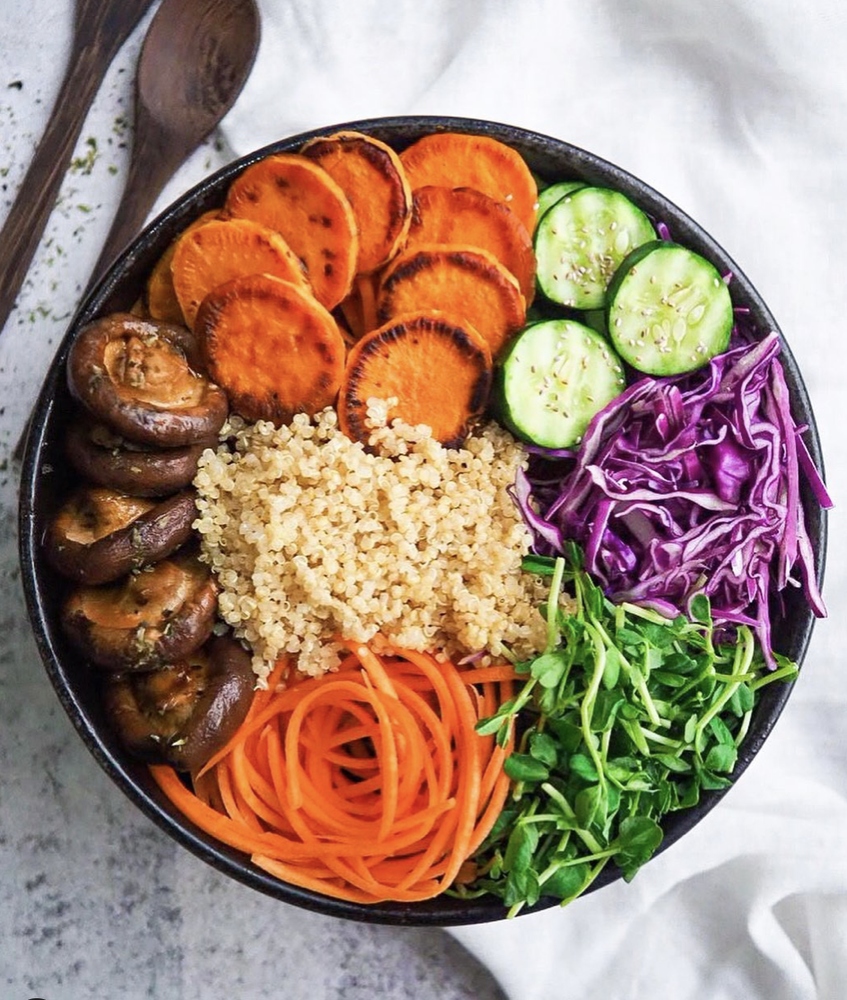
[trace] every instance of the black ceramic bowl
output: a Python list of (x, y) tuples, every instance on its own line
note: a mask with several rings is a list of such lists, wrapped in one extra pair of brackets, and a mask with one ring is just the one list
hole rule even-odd
[[(443, 896), (421, 904), (387, 903), (371, 906), (339, 901), (282, 883), (251, 865), (248, 857), (213, 840), (178, 814), (155, 786), (145, 768), (130, 758), (116, 739), (104, 715), (99, 695), (100, 684), (89, 666), (68, 647), (60, 629), (58, 612), (65, 584), (45, 561), (41, 542), (45, 525), (72, 483), (61, 445), (72, 406), (65, 379), (65, 360), (71, 343), (84, 323), (107, 312), (129, 308), (137, 300), (152, 266), (175, 236), (200, 213), (222, 205), (227, 186), (245, 167), (271, 153), (295, 151), (309, 138), (348, 127), (369, 133), (400, 150), (425, 134), (437, 131), (461, 131), (487, 135), (515, 147), (541, 177), (551, 180), (576, 177), (622, 190), (653, 218), (667, 222), (675, 238), (710, 259), (723, 272), (732, 270), (734, 303), (748, 307), (759, 332), (779, 329), (758, 293), (728, 254), (686, 214), (643, 182), (598, 157), (553, 138), (509, 126), (484, 121), (431, 117), (378, 119), (337, 125), (280, 141), (236, 161), (196, 186), (150, 224), (118, 259), (81, 306), (53, 362), (35, 408), (25, 456), (20, 497), (20, 552), (27, 603), (42, 659), (63, 706), (96, 760), (138, 807), (172, 837), (218, 870), (278, 899), (327, 914), (376, 923), (419, 925), (456, 925), (503, 919), (506, 910), (493, 899), (462, 901)], [(813, 616), (798, 590), (790, 590), (774, 628), (774, 647), (798, 662), (803, 659), (811, 635)], [(740, 777), (767, 738), (791, 691), (789, 685), (766, 687), (740, 754), (734, 778)], [(815, 462), (821, 463), (819, 441), (811, 406), (796, 364), (783, 338), (783, 359), (796, 421), (809, 425), (807, 440)], [(663, 850), (675, 842), (717, 804), (721, 794), (708, 794), (697, 807), (670, 817), (666, 823)], [(826, 538), (825, 516), (806, 493), (807, 524), (815, 547), (819, 577), (823, 570)], [(617, 877), (609, 867), (591, 888), (596, 889)]]

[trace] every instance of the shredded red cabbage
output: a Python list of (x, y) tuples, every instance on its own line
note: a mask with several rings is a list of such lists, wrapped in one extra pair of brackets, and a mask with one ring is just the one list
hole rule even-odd
[(599, 580), (612, 600), (637, 602), (665, 614), (682, 612), (695, 592), (710, 596), (714, 620), (725, 628), (744, 623), (755, 628), (767, 660), (773, 666), (768, 599), (788, 586), (802, 586), (816, 616), (827, 614), (815, 579), (814, 558), (799, 496), (799, 469), (808, 477), (813, 494), (824, 508), (832, 504), (791, 416), (777, 335), (773, 332), (759, 342), (736, 347), (693, 374), (671, 378), (641, 378), (593, 418), (573, 462), (535, 452), (528, 475), (519, 474), (513, 496), (532, 534), (538, 554), (559, 554), (563, 539), (574, 539), (585, 548), (587, 569)]
[(508, 487), (507, 491), (519, 510), (527, 527), (535, 538), (541, 541), (555, 551), (561, 552), (564, 544), (560, 529), (537, 514), (530, 503), (531, 485), (527, 476), (520, 467), (517, 472), (514, 487)]

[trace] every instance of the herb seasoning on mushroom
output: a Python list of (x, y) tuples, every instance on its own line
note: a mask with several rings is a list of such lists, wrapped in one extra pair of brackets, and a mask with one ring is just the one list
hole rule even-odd
[(77, 490), (63, 506), (50, 525), (45, 535), (46, 554), (56, 568), (71, 579), (91, 585), (111, 582), (133, 570), (167, 557), (188, 540), (196, 513), (193, 493), (185, 491), (158, 502), (129, 496), (103, 487), (90, 487)]
[(83, 329), (72, 345), (68, 358), (68, 378), (71, 392), (91, 413), (134, 442), (156, 447), (180, 447), (213, 440), (226, 418), (228, 405), (225, 393), (200, 373), (202, 368), (196, 342), (192, 334), (180, 327), (139, 318), (130, 314), (117, 313), (95, 321)]
[(151, 670), (187, 656), (205, 642), (212, 630), (217, 604), (217, 586), (208, 568), (192, 555), (181, 554), (134, 573), (119, 583), (100, 587), (82, 586), (74, 591), (65, 604), (62, 615), (63, 626), (71, 642), (96, 665), (109, 670)]
[(239, 643), (228, 637), (216, 636), (186, 659), (156, 671), (118, 675), (108, 680), (105, 695), (107, 712), (124, 745), (136, 756), (146, 760), (165, 761), (180, 769), (196, 773), (227, 741), (244, 719), (252, 699), (254, 678), (250, 656)]
[(127, 441), (102, 424), (83, 417), (69, 426), (66, 441), (66, 452), (71, 463), (80, 474), (94, 483), (140, 497), (156, 497), (167, 496), (189, 485), (196, 474), (198, 460), (205, 447), (204, 443), (162, 450), (155, 450)]

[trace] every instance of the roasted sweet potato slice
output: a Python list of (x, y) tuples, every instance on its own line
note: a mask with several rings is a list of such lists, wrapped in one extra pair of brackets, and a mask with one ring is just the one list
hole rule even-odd
[(212, 289), (235, 278), (253, 274), (266, 273), (290, 282), (308, 291), (309, 287), (300, 261), (279, 233), (257, 222), (245, 219), (211, 221), (183, 235), (178, 241), (171, 266), (174, 288), (186, 322), (193, 330), (199, 305)]
[(202, 343), (208, 370), (227, 393), (234, 411), (249, 420), (270, 420), (280, 425), (299, 412), (314, 414), (334, 402), (344, 370), (345, 344), (334, 318), (309, 293), (299, 286), (268, 275), (258, 274), (235, 279), (216, 288), (204, 300), (197, 316), (197, 331)]
[(454, 244), (481, 248), (494, 255), (509, 272), (516, 277), (527, 304), (531, 304), (535, 289), (535, 259), (530, 234), (514, 213), (505, 205), (472, 188), (454, 188), (427, 186), (415, 191), (412, 221), (406, 245), (405, 253), (426, 244)]
[(357, 278), (356, 285), (358, 291), (362, 314), (363, 332), (367, 333), (376, 328), (378, 324), (376, 308), (376, 296), (382, 276), (376, 275), (362, 275)]
[(377, 321), (382, 324), (405, 312), (438, 310), (469, 324), (486, 340), (495, 358), (507, 340), (525, 325), (526, 307), (516, 279), (492, 254), (477, 248), (461, 246), (425, 245), (402, 255), (392, 264), (383, 277), (377, 297)]
[(404, 315), (365, 335), (350, 351), (338, 400), (339, 426), (351, 439), (367, 443), (371, 430), (367, 420), (368, 400), (375, 398), (385, 401), (396, 397), (397, 403), (389, 410), (389, 420), (398, 418), (411, 425), (424, 424), (430, 426), (435, 437), (445, 445), (456, 446), (465, 439), (470, 425), (483, 411), (489, 394), (492, 372), (492, 358), (487, 343), (472, 327), (461, 324), (441, 314), (417, 312)]
[(169, 323), (184, 324), (185, 320), (173, 285), (171, 266), (176, 246), (181, 236), (219, 217), (219, 210), (210, 210), (196, 219), (171, 243), (155, 265), (148, 280), (145, 292), (145, 303), (149, 316)]
[(350, 293), (339, 306), (347, 326), (354, 340), (357, 340), (366, 333), (376, 328), (378, 324), (376, 314), (376, 296), (379, 286), (382, 272), (378, 272), (368, 275), (358, 275)]
[(490, 137), (457, 133), (436, 133), (422, 138), (406, 149), (400, 157), (413, 190), (429, 185), (448, 187), (470, 187), (508, 205), (529, 232), (533, 232), (536, 212), (537, 190), (535, 179), (521, 156), (510, 147)]
[(351, 291), (332, 313), (338, 320), (340, 328), (348, 343), (356, 342), (365, 332), (363, 320), (362, 305), (358, 289), (355, 285)]
[(355, 131), (343, 131), (324, 138), (316, 138), (302, 147), (301, 153), (319, 163), (341, 187), (351, 204), (356, 220), (359, 238), (359, 255), (357, 269), (360, 274), (370, 274), (393, 258), (404, 245), (411, 218), (412, 193), (398, 155), (383, 142)]
[(305, 157), (294, 154), (279, 154), (265, 159), (249, 167), (230, 186), (224, 210), (232, 217), (253, 219), (279, 232), (304, 264), (315, 296), (330, 311), (349, 293), (357, 268), (359, 242), (353, 208), (341, 188), (320, 165)]

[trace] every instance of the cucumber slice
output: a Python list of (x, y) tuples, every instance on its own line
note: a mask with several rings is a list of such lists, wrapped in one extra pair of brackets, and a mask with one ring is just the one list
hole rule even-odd
[(512, 345), (498, 372), (497, 396), (502, 420), (517, 436), (528, 442), (550, 448), (568, 448), (579, 442), (593, 416), (624, 390), (625, 382), (621, 363), (610, 344), (587, 326), (573, 320), (559, 319), (537, 323), (523, 331)]
[(619, 353), (631, 366), (644, 373), (655, 375), (674, 375), (696, 370), (728, 347), (734, 320), (730, 293), (716, 268), (699, 254), (671, 242), (657, 241), (638, 248), (626, 258), (613, 279), (608, 292), (607, 321), (612, 340)]
[(656, 238), (656, 232), (645, 214), (621, 193), (606, 188), (584, 187), (565, 196), (544, 214), (536, 230), (535, 243), (538, 286), (546, 297), (565, 306), (586, 310), (604, 308), (606, 289), (622, 260), (635, 248)]
[(587, 186), (585, 182), (573, 180), (574, 181), (563, 181), (552, 184), (539, 191), (537, 209), (537, 218), (540, 222), (541, 217), (556, 203), (568, 194)]

